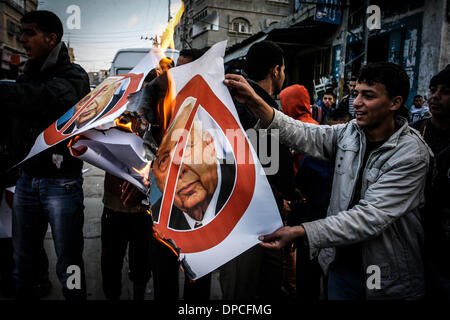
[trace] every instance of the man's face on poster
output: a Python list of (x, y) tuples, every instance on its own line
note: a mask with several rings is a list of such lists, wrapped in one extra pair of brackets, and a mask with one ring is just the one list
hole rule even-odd
[[(84, 107), (80, 114), (75, 121), (77, 126), (77, 128), (81, 128), (96, 116), (101, 113), (101, 112), (107, 105), (116, 90), (120, 86), (120, 82), (111, 84), (101, 92), (91, 101), (90, 101), (88, 105)], [(91, 99), (92, 95), (88, 95), (79, 102), (75, 107), (75, 113), (85, 105), (85, 103)]]
[[(185, 124), (189, 115), (191, 108), (184, 108), (176, 120), (174, 124), (165, 135), (158, 152), (158, 158), (154, 164), (153, 170), (157, 184), (160, 190), (163, 191), (169, 169), (172, 156), (174, 163), (180, 165), (174, 199), (174, 205), (179, 209), (188, 214), (194, 219), (199, 221), (202, 220), (204, 214), (212, 198), (218, 183), (216, 154), (213, 139), (210, 133), (202, 129), (202, 123), (194, 119), (191, 131), (188, 133), (184, 130)], [(180, 155), (174, 154), (178, 140), (180, 140), (181, 135), (183, 139), (187, 139), (185, 150), (182, 159)]]

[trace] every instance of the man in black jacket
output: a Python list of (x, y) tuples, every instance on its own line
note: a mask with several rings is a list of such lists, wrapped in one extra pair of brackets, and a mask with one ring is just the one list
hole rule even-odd
[[(86, 295), (82, 254), (83, 248), (83, 196), (81, 171), (83, 162), (71, 156), (65, 143), (61, 143), (28, 160), (23, 164), (21, 175), (16, 185), (13, 207), (13, 235), (14, 255), (16, 266), (13, 274), (18, 298), (36, 298), (36, 288), (38, 280), (39, 255), (43, 247), (43, 241), (49, 222), (51, 226), (57, 257), (56, 271), (63, 288), (63, 293), (66, 299), (85, 299)], [(66, 46), (61, 41), (63, 30), (62, 23), (56, 15), (47, 11), (35, 11), (25, 14), (21, 20), (22, 26), (20, 41), (25, 49), (28, 57), (23, 76), (18, 79), (16, 83), (5, 83), (0, 86), (1, 106), (2, 111), (12, 123), (11, 137), (14, 141), (14, 157), (15, 163), (24, 158), (38, 135), (89, 92), (89, 80), (85, 71), (79, 66), (71, 63)]]
[[(281, 298), (282, 272), (282, 258), (281, 251), (271, 251), (256, 245), (224, 265), (220, 269), (220, 280), (224, 299), (247, 299), (266, 298), (277, 299)], [(262, 41), (253, 45), (247, 54), (247, 72), (251, 86), (271, 107), (278, 110), (278, 105), (273, 98), (281, 91), (285, 78), (284, 72), (285, 68), (283, 52), (278, 45), (270, 41)], [(280, 144), (275, 135), (275, 139), (267, 138), (268, 147), (270, 151), (271, 161), (265, 164), (265, 159), (260, 159), (264, 168), (279, 210), (283, 212), (287, 207), (287, 203), (294, 198), (294, 177), (291, 153), (288, 148)], [(245, 130), (253, 128), (258, 119), (243, 105), (235, 102), (240, 121)], [(265, 138), (258, 135), (260, 140)]]

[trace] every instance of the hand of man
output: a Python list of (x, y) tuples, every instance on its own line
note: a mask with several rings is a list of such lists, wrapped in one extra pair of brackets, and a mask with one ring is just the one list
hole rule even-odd
[(230, 90), (230, 94), (240, 103), (244, 104), (260, 119), (263, 125), (267, 127), (271, 122), (274, 116), (274, 112), (272, 108), (257, 94), (246, 80), (241, 75), (231, 74), (226, 74), (225, 77), (224, 83), (228, 88)]
[(257, 94), (243, 76), (235, 74), (226, 74), (225, 77), (224, 83), (228, 88), (230, 90), (230, 94), (240, 103), (245, 104), (252, 104), (257, 97)]
[(274, 232), (270, 234), (258, 237), (261, 242), (260, 244), (262, 247), (270, 249), (280, 249), (292, 242), (295, 238), (304, 236), (306, 234), (304, 228), (301, 226), (296, 226), (292, 227), (288, 226), (285, 226), (280, 228)]

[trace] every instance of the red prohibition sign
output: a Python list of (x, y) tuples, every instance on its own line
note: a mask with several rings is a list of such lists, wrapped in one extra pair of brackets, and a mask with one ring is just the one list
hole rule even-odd
[[(102, 88), (86, 102), (82, 108), (81, 107), (64, 126), (64, 127), (59, 130), (57, 128), (57, 121), (56, 121), (44, 131), (44, 139), (46, 144), (50, 146), (54, 145), (68, 138), (73, 135), (77, 134), (76, 132), (66, 135), (62, 133), (68, 127), (73, 123), (78, 116), (89, 103), (106, 88), (106, 86)], [(113, 108), (100, 118), (106, 117), (115, 112), (123, 106), (124, 106), (127, 101), (127, 96), (131, 93), (135, 92), (138, 88), (138, 86), (143, 76), (142, 72), (141, 74), (129, 74), (121, 75), (121, 78), (117, 79), (114, 83), (128, 79), (130, 79), (130, 82), (127, 87), (126, 90), (120, 99)], [(112, 83), (108, 85), (114, 85)]]
[[(173, 115), (177, 114), (181, 104), (187, 97), (193, 97), (197, 99), (195, 106), (192, 110), (184, 129), (189, 130), (200, 104), (215, 120), (223, 131), (227, 129), (235, 130), (237, 138), (245, 140), (244, 147), (230, 141), (230, 137), (226, 136), (233, 148), (233, 152), (235, 156), (243, 152), (250, 157), (245, 163), (236, 162), (236, 178), (234, 188), (227, 202), (222, 209), (211, 222), (200, 228), (180, 231), (172, 229), (168, 227), (174, 193), (178, 177), (178, 165), (171, 162), (159, 216), (159, 222), (155, 223), (158, 230), (164, 238), (173, 240), (183, 253), (191, 253), (200, 252), (212, 248), (222, 242), (231, 232), (245, 212), (253, 196), (255, 185), (255, 169), (254, 162), (249, 144), (243, 132), (234, 117), (228, 109), (216, 96), (205, 81), (200, 75), (196, 75), (177, 95)], [(177, 145), (175, 153), (182, 159), (184, 147), (186, 140), (181, 138)]]

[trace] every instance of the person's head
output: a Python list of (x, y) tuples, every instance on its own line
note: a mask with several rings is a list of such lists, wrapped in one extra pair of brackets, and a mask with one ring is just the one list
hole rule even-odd
[(332, 90), (327, 90), (324, 94), (322, 99), (324, 106), (330, 109), (335, 105), (336, 101), (336, 96)]
[(83, 108), (83, 106), (99, 91), (95, 90), (93, 91), (86, 96), (75, 105), (74, 113), (78, 112), (82, 107), (83, 109), (75, 121), (77, 128), (81, 128), (90, 121), (102, 111), (107, 105), (114, 93), (120, 85), (120, 81), (115, 83), (108, 84), (106, 88), (104, 89)]
[(416, 95), (415, 97), (414, 95), (413, 101), (413, 105), (417, 108), (421, 108), (423, 106), (424, 102), (423, 97), (420, 95)]
[(433, 118), (450, 118), (450, 63), (445, 69), (441, 71), (433, 77), (430, 82), (430, 93), (428, 98), (428, 102), (430, 110), (432, 114)]
[[(211, 200), (217, 186), (218, 181), (217, 170), (217, 158), (213, 139), (210, 133), (202, 128), (201, 122), (194, 118), (191, 131), (188, 136), (184, 130), (187, 121), (194, 105), (194, 101), (188, 101), (164, 136), (158, 151), (158, 156), (153, 165), (153, 171), (158, 188), (163, 192), (172, 157), (175, 164), (180, 165), (174, 199), (174, 205), (179, 209), (188, 214), (195, 220), (201, 220)], [(187, 140), (185, 149), (182, 160), (175, 152), (175, 149), (180, 136)]]
[(283, 50), (274, 42), (264, 40), (251, 46), (246, 56), (246, 71), (249, 78), (257, 82), (265, 81), (269, 81), (271, 85), (272, 93), (276, 94), (280, 92), (285, 79), (285, 67)]
[(305, 122), (309, 122), (316, 123), (312, 117), (310, 102), (310, 98), (309, 94), (307, 90), (304, 86), (297, 84), (286, 87), (286, 88), (281, 91), (279, 96), (282, 109), (284, 113), (293, 118)]
[(350, 95), (355, 96), (356, 96), (356, 92), (355, 90), (356, 86), (357, 78), (356, 76), (352, 76), (349, 82), (349, 91)]
[(362, 67), (357, 81), (356, 90), (358, 94), (354, 102), (354, 108), (356, 120), (358, 125), (370, 129), (380, 127), (388, 122), (392, 123), (395, 116), (400, 115), (404, 116), (408, 111), (404, 105), (408, 98), (410, 82), (405, 70), (400, 66), (393, 63), (385, 62), (371, 63)]
[(178, 60), (177, 61), (177, 66), (180, 66), (191, 62), (196, 60), (202, 56), (206, 50), (202, 49), (197, 49), (193, 48), (191, 49), (184, 49), (180, 51)]
[(325, 124), (330, 125), (334, 125), (339, 124), (346, 123), (351, 120), (351, 115), (343, 108), (338, 108), (334, 110), (333, 110), (326, 115)]
[(48, 55), (51, 51), (61, 40), (63, 33), (63, 27), (59, 18), (53, 13), (49, 11), (33, 11), (25, 14), (21, 19), (21, 30), (20, 41), (26, 51), (27, 56), (29, 60), (34, 60)]

